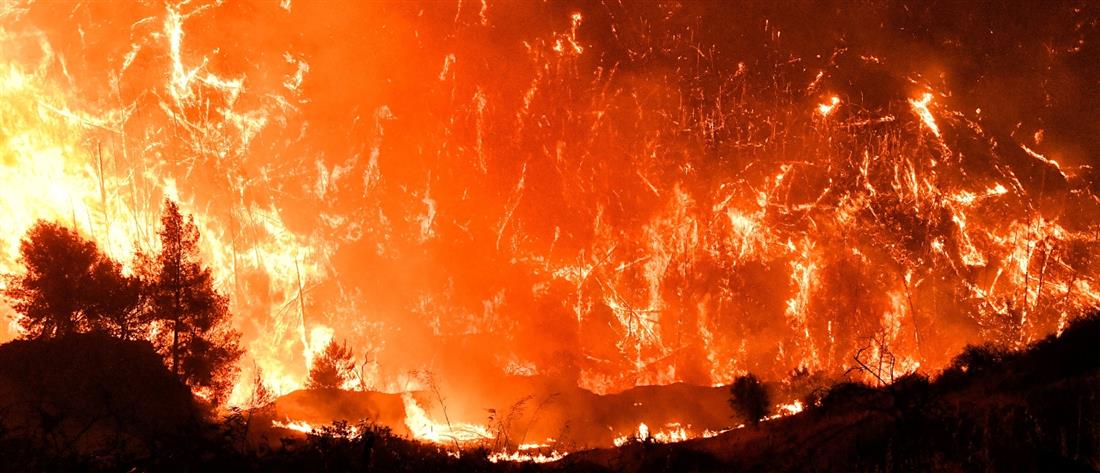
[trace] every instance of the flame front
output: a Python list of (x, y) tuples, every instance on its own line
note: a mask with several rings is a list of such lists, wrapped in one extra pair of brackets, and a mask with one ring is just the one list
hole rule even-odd
[(417, 402), (410, 393), (403, 393), (402, 398), (405, 409), (405, 423), (409, 430), (415, 438), (448, 446), (466, 444), (472, 442), (480, 442), (493, 437), (484, 426), (470, 423), (446, 421), (442, 422), (434, 421)]

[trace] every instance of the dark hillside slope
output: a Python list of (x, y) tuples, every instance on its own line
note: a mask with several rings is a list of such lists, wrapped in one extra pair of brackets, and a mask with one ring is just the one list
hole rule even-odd
[[(695, 386), (682, 383), (660, 386), (640, 386), (618, 393), (601, 395), (573, 386), (563, 386), (548, 379), (532, 377), (512, 377), (494, 393), (487, 393), (483, 405), (494, 407), (500, 412), (514, 417), (506, 425), (508, 438), (514, 443), (543, 441), (548, 438), (557, 439), (555, 444), (568, 449), (610, 447), (617, 436), (636, 431), (639, 423), (644, 422), (657, 428), (675, 422), (696, 435), (706, 430), (717, 431), (728, 426), (732, 412), (728, 405), (729, 387)], [(353, 423), (364, 420), (385, 426), (398, 435), (411, 435), (405, 423), (405, 408), (401, 395), (368, 391), (362, 392), (323, 389), (295, 391), (280, 398), (256, 417), (256, 436), (266, 435), (270, 441), (277, 441), (280, 435), (263, 431), (273, 421), (305, 421), (312, 425), (322, 425), (343, 419)], [(421, 407), (440, 417), (438, 401), (431, 392), (415, 392), (411, 395)], [(451, 420), (480, 424), (485, 423), (485, 409), (472, 415), (460, 416), (451, 410)], [(284, 431), (283, 435), (295, 435)]]
[(79, 334), (52, 340), (17, 340), (0, 346), (0, 457), (0, 469), (50, 470), (78, 466), (107, 468), (119, 462), (166, 454), (169, 447), (179, 446), (198, 426), (199, 414), (188, 388), (168, 371), (149, 342), (125, 341), (98, 334)]
[(1059, 337), (1051, 336), (1020, 352), (1008, 352), (989, 347), (969, 347), (933, 382), (920, 375), (909, 375), (886, 387), (874, 388), (852, 383), (835, 385), (819, 404), (802, 414), (764, 423), (758, 428), (738, 429), (716, 437), (673, 444), (633, 443), (618, 449), (593, 450), (568, 456), (553, 467), (568, 469), (629, 471), (946, 471), (1095, 471), (1100, 469), (1100, 314), (1072, 323)]

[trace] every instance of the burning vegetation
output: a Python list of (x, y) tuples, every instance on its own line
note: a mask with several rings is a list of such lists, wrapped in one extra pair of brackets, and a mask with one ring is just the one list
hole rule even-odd
[[(950, 438), (971, 444), (995, 425), (958, 412), (966, 407), (1065, 433), (1090, 447), (1048, 447), (1045, 435), (1003, 424), (1007, 439), (1043, 445), (1031, 464), (1098, 467), (1095, 408), (1060, 411), (1027, 396), (1050, 392), (1069, 403), (1095, 404), (1096, 349), (1077, 353), (1092, 365), (1054, 370), (1030, 361), (1085, 344), (1100, 304), (1100, 198), (1097, 193), (1100, 120), (1097, 5), (1081, 0), (993, 8), (969, 2), (605, 2), (138, 2), (124, 9), (110, 3), (16, 0), (0, 6), (0, 287), (3, 293), (0, 361), (62, 366), (67, 343), (89, 356), (68, 372), (106, 404), (82, 405), (17, 368), (0, 366), (0, 400), (42, 407), (0, 410), (0, 444), (23, 468), (129, 467), (170, 468), (155, 446), (176, 441), (165, 425), (197, 437), (195, 467), (257, 469), (411, 468), (493, 469), (519, 460), (608, 469), (994, 468), (1012, 465), (1006, 452), (986, 450), (984, 460), (956, 460), (957, 448), (885, 433), (897, 428), (939, 432), (945, 422), (971, 429)], [(819, 462), (795, 447), (767, 450), (787, 458), (770, 466), (749, 453), (764, 435), (835, 431), (873, 443), (867, 457), (851, 449)], [(93, 364), (133, 361), (162, 402), (119, 409), (118, 376)], [(876, 457), (902, 445), (945, 454), (940, 464)], [(969, 399), (982, 381), (1003, 389), (1006, 404)], [(169, 405), (177, 413), (152, 427), (129, 421)], [(45, 442), (60, 456), (54, 465), (23, 455)]]

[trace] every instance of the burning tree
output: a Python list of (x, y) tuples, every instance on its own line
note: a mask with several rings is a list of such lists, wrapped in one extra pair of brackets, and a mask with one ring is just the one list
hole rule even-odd
[(55, 223), (39, 221), (27, 233), (20, 246), (21, 261), (25, 267), (23, 275), (9, 276), (9, 285), (3, 295), (11, 301), (15, 311), (22, 315), (19, 320), (27, 338), (52, 338), (90, 330), (102, 330), (127, 340), (145, 324), (138, 311), (140, 290), (138, 281), (122, 274), (120, 265), (101, 252), (95, 243), (82, 237), (75, 231)]
[(352, 351), (346, 346), (346, 341), (339, 344), (333, 339), (325, 348), (322, 354), (313, 361), (306, 387), (312, 389), (323, 389), (340, 388), (352, 373), (354, 365)]
[(747, 422), (755, 426), (767, 415), (771, 403), (770, 394), (767, 389), (757, 377), (752, 374), (747, 374), (736, 379), (730, 389), (731, 393), (730, 404), (734, 411), (745, 418)]
[(171, 370), (186, 383), (194, 388), (211, 389), (214, 400), (220, 400), (231, 386), (235, 365), (242, 352), (238, 345), (239, 333), (229, 327), (228, 299), (214, 288), (210, 269), (203, 266), (198, 248), (199, 234), (192, 217), (184, 218), (175, 202), (166, 199), (159, 232), (161, 247), (159, 253), (153, 256), (139, 255), (138, 259), (146, 287), (150, 316), (161, 328), (152, 342), (169, 362)]

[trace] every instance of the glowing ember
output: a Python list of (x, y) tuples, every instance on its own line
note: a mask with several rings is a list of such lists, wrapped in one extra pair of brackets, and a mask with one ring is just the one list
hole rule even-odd
[(777, 410), (783, 415), (793, 415), (802, 412), (803, 408), (801, 401), (796, 400), (794, 402), (777, 406)]
[(933, 94), (925, 92), (920, 99), (909, 99), (909, 102), (915, 112), (922, 121), (925, 126), (938, 138), (940, 137), (940, 130), (928, 107), (933, 98)]
[(818, 113), (823, 116), (828, 116), (835, 108), (840, 102), (840, 98), (836, 96), (832, 96), (829, 100), (829, 102), (818, 105), (817, 110)]

